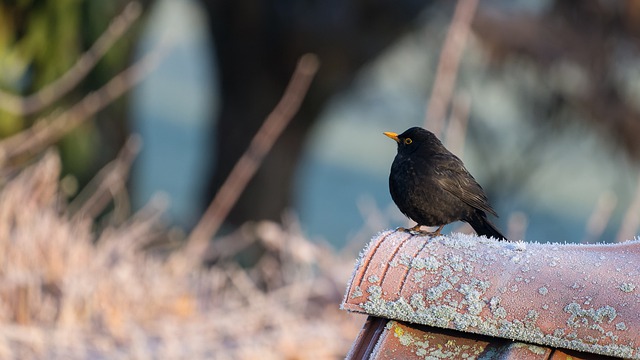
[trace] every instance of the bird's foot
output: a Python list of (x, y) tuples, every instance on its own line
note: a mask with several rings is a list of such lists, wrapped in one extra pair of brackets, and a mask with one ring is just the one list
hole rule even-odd
[(394, 230), (397, 232), (410, 232), (410, 229), (407, 229), (403, 227), (398, 227)]
[(408, 229), (403, 227), (399, 227), (395, 230), (399, 232), (404, 232), (409, 233), (413, 235), (422, 235), (426, 234), (426, 232), (422, 230), (420, 230), (420, 225), (417, 225), (413, 227)]
[(419, 236), (427, 236), (433, 238), (441, 235), (440, 233), (442, 229), (443, 226), (441, 226), (436, 230), (432, 232), (424, 230), (421, 230), (421, 225), (417, 225), (413, 227), (408, 229), (407, 229), (403, 227), (399, 227), (395, 230), (398, 231), (406, 232), (412, 235)]

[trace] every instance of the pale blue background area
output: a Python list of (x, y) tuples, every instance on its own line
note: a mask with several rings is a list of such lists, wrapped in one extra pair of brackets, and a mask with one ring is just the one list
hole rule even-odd
[(205, 30), (206, 22), (202, 12), (193, 1), (169, 1), (163, 0), (158, 2), (151, 15), (151, 20), (144, 34), (140, 52), (145, 53), (162, 40), (172, 42), (173, 49), (153, 75), (144, 81), (133, 93), (133, 123), (132, 130), (141, 134), (143, 138), (143, 149), (135, 165), (133, 183), (134, 204), (138, 207), (147, 202), (154, 193), (160, 191), (169, 195), (171, 202), (170, 217), (179, 224), (191, 227), (197, 219), (207, 169), (202, 164), (213, 164), (215, 157), (210, 152), (213, 130), (210, 114), (218, 109), (217, 94), (214, 83), (217, 77), (209, 63), (214, 59), (208, 47)]

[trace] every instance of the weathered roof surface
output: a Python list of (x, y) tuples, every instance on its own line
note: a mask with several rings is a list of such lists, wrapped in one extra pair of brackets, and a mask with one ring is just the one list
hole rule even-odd
[(549, 346), (611, 356), (640, 359), (640, 242), (636, 241), (613, 245), (580, 245), (501, 242), (480, 237), (458, 234), (430, 239), (402, 232), (386, 231), (375, 237), (361, 255), (342, 305), (344, 309), (390, 319)]
[(431, 327), (424, 325), (411, 324), (370, 316), (364, 326), (347, 357), (348, 360), (362, 359), (373, 360), (400, 359), (408, 360), (439, 359), (460, 359), (541, 360), (597, 360), (617, 359), (612, 357), (563, 349), (558, 349), (474, 334), (445, 329)]

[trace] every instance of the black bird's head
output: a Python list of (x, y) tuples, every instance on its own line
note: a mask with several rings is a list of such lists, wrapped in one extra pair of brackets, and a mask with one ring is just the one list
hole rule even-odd
[(397, 134), (392, 132), (384, 132), (384, 135), (396, 141), (398, 145), (398, 154), (408, 154), (412, 153), (418, 149), (424, 144), (428, 144), (429, 147), (443, 147), (441, 143), (433, 133), (425, 129), (418, 127), (412, 127), (405, 131), (401, 134)]

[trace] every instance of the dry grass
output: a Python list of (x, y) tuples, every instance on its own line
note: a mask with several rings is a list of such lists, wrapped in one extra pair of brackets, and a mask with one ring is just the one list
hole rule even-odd
[[(55, 153), (48, 153), (39, 161), (5, 182), (0, 194), (0, 358), (129, 359), (210, 359), (304, 359), (341, 358), (347, 352), (364, 319), (338, 310), (339, 303), (353, 264), (353, 257), (342, 258), (330, 249), (304, 239), (294, 225), (283, 227), (273, 223), (261, 223), (246, 227), (215, 245), (212, 255), (218, 259), (208, 268), (184, 265), (198, 263), (179, 252), (168, 258), (153, 255), (139, 249), (165, 233), (158, 221), (159, 211), (151, 205), (119, 226), (108, 225), (97, 234), (91, 219), (66, 216), (66, 206), (59, 192), (60, 161)], [(231, 260), (232, 251), (220, 256), (215, 249), (230, 248), (235, 243), (267, 249), (252, 267), (243, 268)]]

